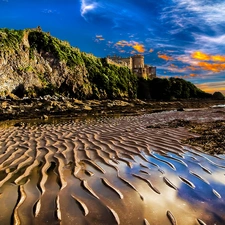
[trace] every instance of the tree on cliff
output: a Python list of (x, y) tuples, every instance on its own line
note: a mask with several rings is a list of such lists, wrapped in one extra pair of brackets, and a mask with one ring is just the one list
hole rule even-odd
[(196, 87), (195, 85), (188, 81), (178, 78), (172, 78), (172, 77), (168, 79), (164, 78), (155, 78), (151, 80), (146, 80), (142, 78), (139, 78), (138, 83), (138, 97), (142, 99), (148, 99), (150, 98), (158, 100), (169, 100), (178, 99), (199, 98), (209, 98), (213, 95), (204, 92)]

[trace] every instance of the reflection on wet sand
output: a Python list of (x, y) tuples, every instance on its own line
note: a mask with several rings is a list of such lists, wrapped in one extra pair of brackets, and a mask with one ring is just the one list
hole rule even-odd
[(11, 126), (0, 128), (0, 224), (80, 224), (94, 224), (101, 225), (126, 224), (167, 225), (182, 224), (186, 225), (211, 224), (224, 224), (225, 218), (225, 197), (224, 193), (225, 183), (225, 155), (210, 156), (196, 149), (181, 144), (182, 139), (195, 136), (182, 127), (178, 128), (151, 129), (147, 128), (149, 125), (163, 123), (180, 118), (188, 120), (214, 121), (224, 119), (224, 113), (214, 113), (215, 108), (207, 111), (189, 112), (167, 112), (140, 116), (99, 119), (94, 121), (66, 122), (15, 127)]

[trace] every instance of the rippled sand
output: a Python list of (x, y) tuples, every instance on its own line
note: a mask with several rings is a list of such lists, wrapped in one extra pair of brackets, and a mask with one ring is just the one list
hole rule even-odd
[(225, 224), (225, 155), (210, 156), (197, 149), (180, 144), (182, 139), (195, 136), (183, 128), (149, 129), (148, 125), (163, 123), (176, 119), (183, 119), (199, 121), (205, 121), (225, 119), (224, 109), (212, 109), (208, 110), (189, 112), (171, 112), (113, 119), (100, 119), (93, 121), (71, 122), (33, 126), (0, 128), (0, 224), (36, 224), (40, 225), (49, 224), (77, 225), (88, 224), (104, 225), (125, 224), (137, 225), (141, 224), (162, 225), (180, 224), (184, 225), (213, 224)]

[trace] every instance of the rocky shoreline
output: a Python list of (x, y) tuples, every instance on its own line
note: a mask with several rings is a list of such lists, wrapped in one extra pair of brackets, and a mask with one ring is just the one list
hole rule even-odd
[[(69, 98), (45, 96), (43, 98), (29, 99), (0, 99), (0, 122), (5, 123), (4, 121), (14, 121), (13, 126), (23, 126), (27, 124), (26, 119), (40, 119), (44, 121), (50, 121), (55, 118), (80, 118), (88, 116), (101, 116), (124, 115), (141, 115), (145, 114), (171, 110), (178, 111), (187, 111), (191, 109), (196, 110), (204, 108), (209, 108), (214, 106), (225, 105), (225, 100), (189, 100), (165, 102), (149, 101), (147, 102), (139, 100), (89, 100), (83, 101)], [(183, 140), (183, 143), (186, 144), (199, 147), (209, 154), (225, 154), (225, 121), (222, 120), (206, 122), (197, 122), (182, 120), (174, 120), (168, 123), (152, 125), (147, 128), (173, 128), (184, 127), (189, 131), (200, 136)]]
[[(173, 128), (178, 128), (183, 127), (189, 131), (190, 132), (197, 135), (197, 136), (192, 137), (183, 139), (182, 142), (183, 144), (187, 144), (192, 146), (199, 147), (206, 153), (213, 155), (225, 154), (225, 119), (220, 117), (218, 120), (206, 121), (200, 121), (202, 120), (196, 121), (192, 121), (184, 119), (176, 119), (169, 122), (168, 123), (156, 124), (148, 126), (146, 127), (152, 129), (156, 128), (160, 129)], [(221, 114), (225, 115), (225, 110), (221, 108), (221, 110), (217, 110), (213, 113), (215, 114)]]
[(127, 99), (119, 100), (88, 100), (82, 101), (77, 99), (61, 97), (51, 96), (45, 96), (40, 98), (6, 99), (0, 99), (0, 121), (10, 120), (15, 119), (30, 119), (39, 118), (46, 119), (50, 117), (76, 117), (90, 115), (112, 115), (116, 114), (129, 115), (141, 115), (146, 113), (150, 113), (163, 111), (168, 110), (176, 110), (181, 111), (185, 109), (196, 108), (206, 108), (211, 107), (215, 105), (221, 105), (225, 104), (225, 100), (192, 100), (170, 101), (171, 102), (165, 101), (161, 102), (157, 101), (144, 101), (137, 99), (131, 100)]
[(187, 127), (190, 132), (195, 133), (200, 135), (199, 137), (195, 137), (187, 139), (182, 142), (185, 144), (189, 144), (189, 145), (201, 147), (204, 151), (205, 152), (215, 155), (216, 154), (224, 154), (225, 152), (225, 120), (220, 120), (218, 121), (211, 122), (205, 123), (190, 123)]

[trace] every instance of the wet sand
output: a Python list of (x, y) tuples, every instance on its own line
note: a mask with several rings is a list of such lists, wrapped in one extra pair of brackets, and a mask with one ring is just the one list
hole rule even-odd
[(81, 225), (85, 224), (108, 225), (119, 224), (144, 225), (172, 225), (176, 224), (187, 225), (210, 224), (223, 225), (225, 220), (225, 155), (209, 155), (203, 152), (200, 147), (192, 147), (182, 143), (183, 139), (196, 137), (200, 134), (191, 133), (184, 127), (171, 127), (157, 128), (158, 125), (179, 119), (203, 123), (213, 121), (225, 120), (225, 109), (210, 109), (184, 112), (166, 112), (116, 118), (100, 118), (95, 120), (62, 122), (52, 124), (0, 127), (0, 224), (60, 224), (64, 225), (73, 224)]

